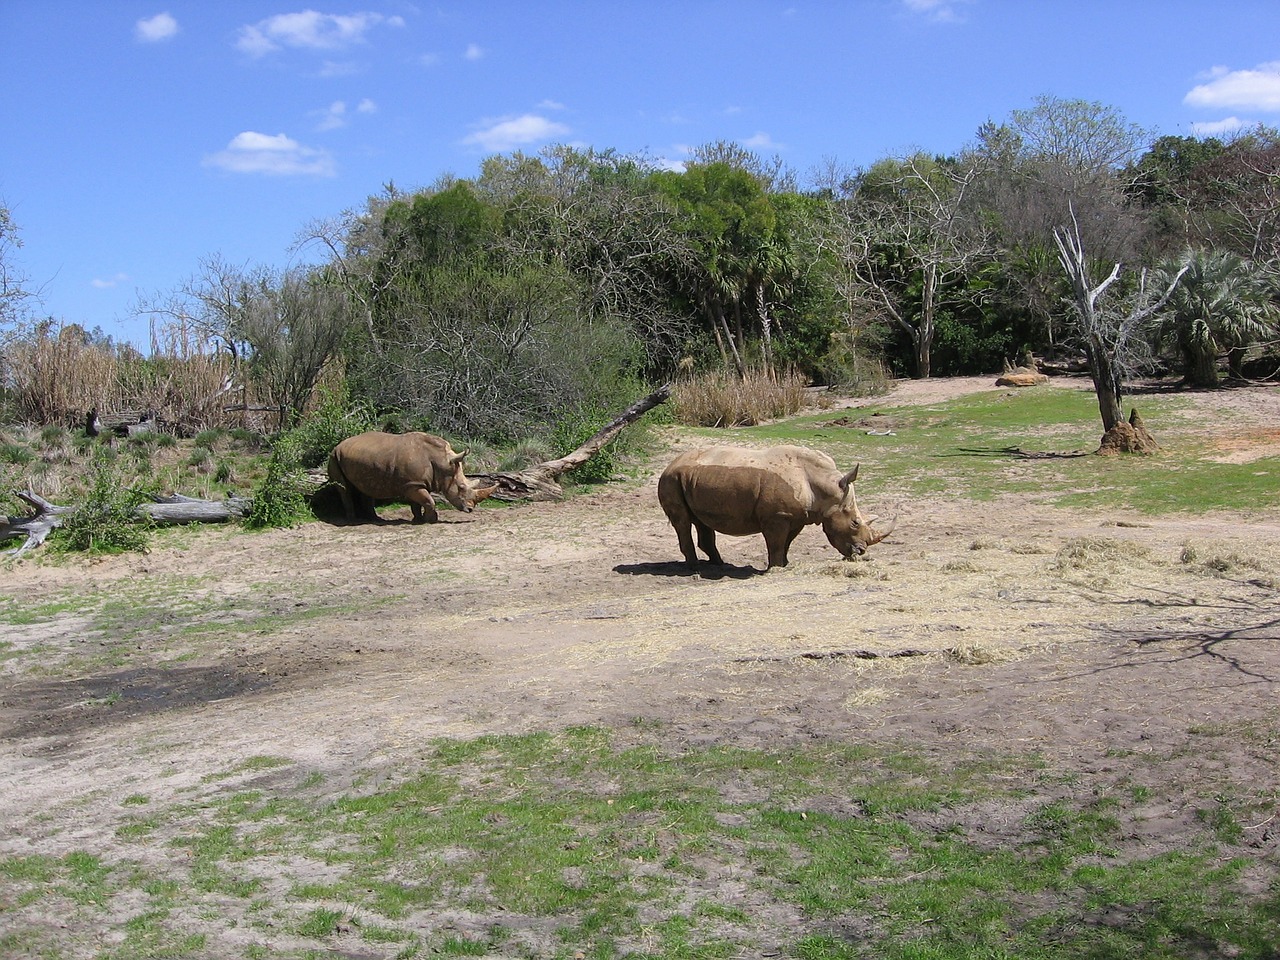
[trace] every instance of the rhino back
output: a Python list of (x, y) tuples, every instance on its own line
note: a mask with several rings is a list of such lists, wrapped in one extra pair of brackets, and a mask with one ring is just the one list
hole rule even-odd
[(438, 490), (436, 460), (443, 466), (451, 454), (447, 443), (426, 433), (414, 433), (398, 435), (370, 432), (346, 439), (335, 448), (334, 455), (345, 478), (361, 492), (370, 497), (392, 499), (401, 497), (408, 489), (425, 486), (431, 490)]
[(666, 472), (678, 481), (686, 505), (696, 519), (718, 531), (730, 535), (745, 535), (761, 532), (762, 523), (770, 517), (787, 516), (806, 522), (815, 522), (807, 517), (811, 511), (812, 497), (804, 470), (789, 456), (775, 451), (720, 447), (690, 451), (673, 461)]

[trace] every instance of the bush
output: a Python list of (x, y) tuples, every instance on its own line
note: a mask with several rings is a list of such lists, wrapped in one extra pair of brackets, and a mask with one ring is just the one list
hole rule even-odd
[(283, 434), (274, 445), (264, 478), (254, 491), (250, 511), (245, 520), (245, 526), (251, 529), (290, 527), (310, 516), (306, 500), (301, 491), (301, 465), (297, 439)]
[(122, 486), (122, 477), (108, 448), (100, 447), (94, 451), (91, 467), (90, 487), (85, 499), (63, 521), (57, 543), (63, 550), (96, 553), (118, 553), (133, 550), (146, 550), (150, 541), (150, 523), (137, 515), (137, 507), (148, 498), (138, 486)]
[(371, 407), (363, 402), (351, 403), (344, 391), (328, 390), (323, 392), (316, 408), (306, 414), (300, 423), (279, 437), (273, 448), (273, 460), (283, 438), (287, 438), (296, 456), (298, 466), (304, 470), (325, 464), (334, 447), (345, 438), (377, 428), (377, 420)]
[(806, 400), (806, 380), (793, 370), (775, 379), (762, 370), (751, 370), (745, 379), (722, 371), (680, 381), (674, 388), (672, 401), (677, 421), (686, 425), (703, 426), (746, 426), (791, 415), (803, 408)]

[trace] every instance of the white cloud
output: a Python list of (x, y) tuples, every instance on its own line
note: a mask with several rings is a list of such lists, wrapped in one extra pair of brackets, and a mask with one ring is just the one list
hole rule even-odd
[(418, 58), (418, 62), (425, 67), (433, 67), (438, 65), (441, 61), (440, 55), (436, 53), (427, 53), (422, 55)]
[(110, 289), (114, 288), (130, 279), (128, 274), (120, 272), (106, 278), (96, 278), (91, 281), (91, 285), (95, 288), (100, 289)]
[(236, 44), (237, 48), (250, 56), (259, 57), (287, 47), (300, 49), (329, 50), (341, 49), (365, 41), (367, 33), (374, 27), (384, 24), (395, 27), (404, 26), (404, 20), (397, 16), (387, 17), (381, 14), (369, 12), (346, 15), (323, 14), (312, 10), (296, 13), (280, 14), (241, 28)]
[(1202, 137), (1212, 137), (1224, 134), (1231, 134), (1255, 125), (1248, 121), (1233, 116), (1218, 121), (1204, 122), (1195, 122), (1190, 124), (1190, 129), (1195, 136)]
[(489, 121), (463, 139), (463, 144), (479, 146), (488, 151), (500, 152), (524, 145), (552, 140), (569, 132), (569, 127), (534, 114), (526, 114), (518, 117)]
[(261, 174), (284, 176), (300, 175), (319, 176), (333, 176), (336, 172), (335, 164), (327, 152), (305, 146), (283, 134), (272, 136), (246, 130), (233, 138), (225, 149), (204, 159), (204, 165), (235, 173)]
[(922, 15), (931, 20), (938, 22), (961, 22), (964, 18), (961, 8), (973, 0), (902, 0), (902, 4), (910, 13)]
[(764, 132), (757, 132), (751, 137), (746, 139), (743, 143), (743, 145), (754, 150), (759, 149), (782, 149), (782, 145), (774, 141), (770, 135)]
[(152, 17), (138, 20), (135, 25), (135, 36), (138, 41), (147, 43), (164, 41), (170, 39), (178, 33), (180, 28), (176, 19), (166, 11)]
[(1211, 71), (1207, 82), (1196, 86), (1184, 96), (1184, 103), (1191, 106), (1214, 108), (1241, 108), (1280, 112), (1280, 60), (1262, 64), (1250, 70), (1229, 70), (1224, 67), (1216, 67)]
[(484, 57), (485, 51), (478, 45), (473, 43), (468, 45), (464, 53), (464, 58), (471, 61), (476, 61)]
[[(345, 101), (335, 101), (325, 109), (313, 113), (320, 117), (316, 130), (325, 131), (341, 128), (348, 124), (348, 106)], [(371, 114), (377, 112), (377, 105), (370, 99), (364, 98), (353, 108), (357, 114)]]
[(539, 109), (543, 109), (557, 111), (562, 111), (566, 109), (565, 105), (559, 102), (548, 99), (542, 101), (537, 105)]
[(340, 128), (346, 125), (347, 121), (346, 116), (347, 107), (344, 101), (335, 101), (325, 110), (320, 112), (321, 118), (316, 130), (325, 131)]

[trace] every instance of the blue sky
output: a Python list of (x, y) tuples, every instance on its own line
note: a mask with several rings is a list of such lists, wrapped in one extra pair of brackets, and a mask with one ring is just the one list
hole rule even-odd
[(693, 146), (724, 139), (779, 157), (803, 179), (828, 158), (852, 167), (913, 149), (957, 152), (987, 119), (1001, 121), (1042, 94), (1102, 102), (1158, 134), (1207, 134), (1261, 122), (1280, 126), (1280, 4), (1275, 0), (711, 0), (407, 2), (403, 0), (190, 0), (0, 0), (5, 121), (0, 144), (0, 200), (9, 206), (23, 242), (16, 264), (40, 296), (39, 315), (82, 324), (147, 347), (147, 323), (129, 316), (138, 299), (172, 292), (215, 254), (234, 265), (283, 267), (297, 261), (289, 247), (306, 224), (362, 205), (390, 181), (403, 190), (428, 186), (444, 173), (473, 176), (486, 155), (562, 143), (638, 152), (678, 165)]

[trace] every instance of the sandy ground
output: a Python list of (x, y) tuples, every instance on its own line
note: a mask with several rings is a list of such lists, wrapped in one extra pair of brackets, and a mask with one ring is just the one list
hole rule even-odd
[[(0, 679), (0, 856), (110, 844), (122, 797), (139, 792), (162, 804), (250, 756), (277, 755), (321, 772), (338, 791), (356, 775), (404, 764), (429, 739), (595, 725), (627, 730), (641, 720), (660, 722), (671, 743), (765, 746), (816, 738), (912, 744), (938, 755), (987, 747), (1042, 754), (1053, 768), (1118, 779), (1166, 778), (1146, 825), (1153, 845), (1180, 834), (1195, 816), (1190, 797), (1217, 783), (1275, 798), (1280, 781), (1274, 761), (1280, 654), (1280, 514), (1145, 519), (1114, 512), (1065, 512), (1009, 498), (989, 505), (933, 499), (901, 505), (899, 529), (863, 561), (842, 562), (815, 527), (796, 541), (790, 567), (761, 575), (765, 551), (760, 538), (720, 539), (728, 568), (691, 576), (680, 563), (675, 537), (655, 501), (655, 476), (570, 500), (443, 516), (437, 526), (412, 526), (405, 508), (389, 524), (314, 524), (256, 535), (210, 528), (173, 537), (151, 553), (94, 561), (25, 561), (0, 570), (2, 609), (46, 610), (29, 624), (7, 627)], [(1206, 418), (1232, 412), (1224, 456), (1250, 459), (1280, 451), (1280, 387), (1262, 387), (1203, 396)], [(991, 378), (903, 383), (886, 403), (937, 402), (960, 391), (992, 388)], [(1245, 832), (1257, 855), (1275, 857), (1280, 831), (1273, 820)], [(1177, 768), (1123, 764), (1115, 757), (1179, 752)], [(1231, 725), (1271, 731), (1271, 737), (1209, 736)]]

